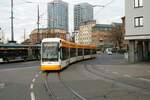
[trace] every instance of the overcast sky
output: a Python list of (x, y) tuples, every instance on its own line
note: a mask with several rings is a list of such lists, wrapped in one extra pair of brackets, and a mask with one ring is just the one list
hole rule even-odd
[[(40, 2), (40, 16), (41, 14), (40, 23), (40, 27), (42, 28), (47, 27), (47, 5), (46, 3), (51, 1), (53, 0), (14, 0), (14, 18), (15, 16), (14, 23), (14, 39), (20, 42), (23, 41), (24, 32), (24, 28), (26, 30), (25, 32), (28, 36), (31, 32), (31, 31), (37, 27), (36, 23), (37, 21), (37, 3), (25, 3), (25, 1), (36, 2)], [(102, 23), (100, 24), (115, 22), (121, 22), (120, 18), (123, 16), (124, 16), (124, 0), (62, 0), (69, 3), (69, 30), (70, 32), (73, 31), (73, 5), (77, 4), (78, 3), (87, 2), (93, 5), (104, 5), (108, 3), (110, 3), (107, 7), (103, 8), (97, 8), (99, 7), (94, 8), (94, 19), (97, 20), (97, 23)], [(4, 32), (5, 34), (6, 39), (11, 39), (10, 26), (10, 1), (12, 0), (0, 0), (0, 26)]]

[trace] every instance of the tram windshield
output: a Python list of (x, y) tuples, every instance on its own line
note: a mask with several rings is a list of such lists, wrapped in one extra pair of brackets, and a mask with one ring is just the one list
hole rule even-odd
[(58, 54), (59, 43), (53, 42), (46, 42), (42, 44), (42, 60), (43, 62), (48, 61), (58, 61), (58, 56), (59, 52)]

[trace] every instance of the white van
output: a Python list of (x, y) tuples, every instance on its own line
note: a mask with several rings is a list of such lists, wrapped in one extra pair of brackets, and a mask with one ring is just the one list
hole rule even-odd
[(112, 55), (113, 53), (112, 52), (112, 48), (108, 48), (107, 47), (106, 52), (108, 55)]

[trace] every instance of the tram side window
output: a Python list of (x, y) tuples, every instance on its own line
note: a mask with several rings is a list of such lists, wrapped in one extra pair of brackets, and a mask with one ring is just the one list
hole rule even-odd
[(61, 57), (62, 60), (65, 60), (69, 58), (69, 49), (67, 48), (62, 48)]
[(92, 51), (92, 54), (96, 54), (96, 50), (94, 48)]
[(84, 55), (90, 55), (91, 54), (90, 49), (84, 49)]
[(78, 56), (83, 56), (83, 49), (78, 49)]
[(70, 57), (75, 57), (76, 55), (76, 49), (74, 48), (70, 48)]

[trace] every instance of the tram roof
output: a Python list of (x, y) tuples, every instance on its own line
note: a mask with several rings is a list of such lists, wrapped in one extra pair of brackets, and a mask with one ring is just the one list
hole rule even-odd
[(41, 41), (43, 42), (61, 42), (61, 47), (72, 48), (87, 48), (94, 49), (97, 47), (94, 45), (89, 45), (77, 44), (63, 39), (57, 38), (46, 38)]
[(70, 42), (65, 40), (61, 40), (62, 42), (62, 46), (61, 44), (62, 47), (75, 48), (85, 48), (90, 49), (88, 48), (92, 49), (95, 49), (96, 47), (96, 46), (91, 44), (91, 45), (78, 44), (76, 43)]

